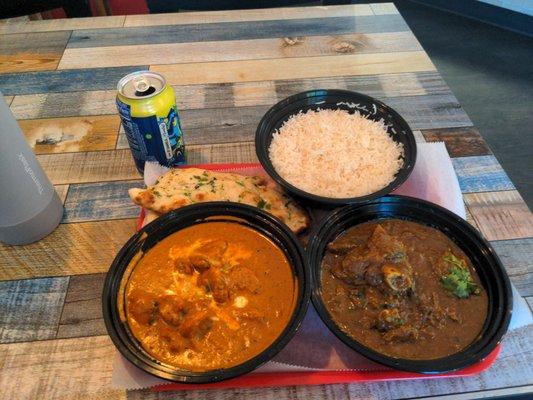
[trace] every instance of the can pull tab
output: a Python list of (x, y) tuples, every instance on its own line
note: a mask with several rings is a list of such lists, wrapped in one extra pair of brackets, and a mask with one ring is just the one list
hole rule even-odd
[(138, 78), (133, 80), (133, 85), (135, 89), (135, 94), (138, 96), (146, 96), (151, 94), (155, 92), (155, 88), (152, 86), (150, 84), (144, 77), (140, 77)]

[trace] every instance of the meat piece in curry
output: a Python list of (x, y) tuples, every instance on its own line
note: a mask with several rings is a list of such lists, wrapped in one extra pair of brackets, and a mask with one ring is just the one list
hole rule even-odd
[(149, 354), (161, 362), (192, 371), (204, 371), (235, 366), (257, 355), (274, 342), (288, 324), (297, 300), (297, 285), (291, 268), (283, 251), (261, 233), (236, 222), (219, 222), (211, 221), (188, 227), (173, 234), (159, 242), (137, 261), (125, 288), (126, 316), (131, 332)]
[(409, 221), (391, 219), (365, 223), (352, 227), (328, 245), (322, 264), (322, 297), (328, 311), (343, 331), (367, 347), (389, 356), (407, 359), (435, 359), (456, 353), (474, 341), (482, 329), (487, 314), (488, 300), (479, 278), (469, 259), (459, 247), (441, 232), (428, 226)]

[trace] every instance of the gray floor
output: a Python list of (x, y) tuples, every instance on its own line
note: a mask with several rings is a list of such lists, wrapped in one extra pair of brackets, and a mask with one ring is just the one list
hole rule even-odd
[(498, 28), (406, 0), (394, 1), (398, 8), (477, 128), (481, 133), (530, 208), (533, 209), (533, 39)]

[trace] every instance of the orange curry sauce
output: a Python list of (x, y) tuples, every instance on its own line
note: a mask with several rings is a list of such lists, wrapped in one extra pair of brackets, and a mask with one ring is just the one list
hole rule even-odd
[(191, 226), (170, 235), (150, 249), (136, 264), (125, 288), (126, 316), (128, 325), (135, 337), (149, 354), (161, 362), (192, 371), (204, 371), (232, 367), (252, 358), (260, 353), (276, 340), (287, 325), (295, 306), (297, 298), (296, 280), (285, 254), (269, 239), (253, 229), (235, 222), (221, 222), (211, 221)]

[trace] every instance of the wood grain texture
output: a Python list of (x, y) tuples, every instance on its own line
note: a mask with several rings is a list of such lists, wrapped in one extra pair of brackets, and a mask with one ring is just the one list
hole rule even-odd
[(14, 96), (4, 96), (4, 99), (7, 105), (9, 106), (12, 102), (14, 98)]
[(484, 156), (477, 156), (453, 158), (452, 163), (458, 178), (459, 184), (463, 193), (485, 192), (493, 191), (510, 190), (516, 189), (505, 172), (494, 156), (490, 155)]
[(64, 53), (59, 64), (58, 69), (62, 70), (85, 67), (114, 67), (134, 65), (157, 64), (172, 64), (202, 62), (281, 58), (323, 56), (329, 55), (414, 51), (421, 50), (421, 46), (411, 32), (394, 32), (390, 33), (354, 34), (320, 36), (289, 36), (274, 38), (249, 40), (211, 41), (183, 43), (143, 44), (79, 48), (67, 48)]
[(201, 63), (154, 65), (149, 70), (163, 74), (171, 85), (234, 82), (246, 82), (268, 80), (308, 78), (314, 78), (336, 76), (344, 76), (431, 71), (436, 69), (425, 52), (403, 52), (395, 53), (355, 54), (340, 56), (304, 57), (281, 59), (236, 61)]
[(530, 211), (516, 189), (510, 191), (475, 193), (464, 194), (464, 199), (480, 230), (487, 240), (502, 240), (528, 238), (533, 236), (533, 215)]
[(467, 127), (463, 128), (443, 129), (424, 130), (422, 133), (428, 142), (442, 141), (445, 143), (447, 150), (451, 157), (457, 157), (474, 156), (487, 155), (491, 154), (489, 147), (476, 128), (472, 127)]
[(51, 182), (55, 184), (80, 183), (124, 180), (139, 179), (140, 175), (136, 168), (130, 151), (126, 149), (122, 150), (52, 154), (38, 155), (37, 158)]
[[(491, 368), (476, 376), (471, 377), (447, 379), (422, 379), (414, 381), (403, 380), (384, 382), (359, 382), (350, 384), (288, 387), (284, 388), (240, 389), (217, 391), (164, 392), (156, 393), (149, 390), (128, 391), (128, 400), (163, 400), (179, 398), (183, 400), (216, 399), (214, 398), (235, 399), (304, 400), (314, 399), (343, 400), (367, 399), (372, 400), (387, 400), (407, 398), (421, 398), (425, 396), (437, 396), (483, 390), (489, 390), (511, 386), (528, 385), (532, 384), (533, 368), (531, 361), (533, 354), (533, 324), (510, 332), (503, 338), (502, 351), (499, 357)], [(472, 393), (470, 398), (474, 397), (477, 393)]]
[[(254, 139), (255, 131), (260, 120), (270, 106), (251, 106), (246, 107), (181, 110), (180, 114), (181, 122), (184, 133), (186, 144), (191, 145), (234, 142), (241, 141), (250, 141)], [(456, 106), (456, 99), (450, 95), (435, 95), (433, 96), (413, 96), (383, 99), (385, 103), (398, 111), (413, 129), (423, 129), (436, 126), (446, 126), (471, 125), (470, 121), (462, 109)]]
[(64, 93), (47, 93), (27, 95), (16, 95), (10, 106), (12, 112), (17, 119), (30, 119), (53, 118), (75, 116), (117, 114), (115, 101), (116, 97), (116, 90), (103, 90), (99, 91), (80, 91)]
[[(393, 4), (360, 5), (209, 12), (47, 21), (11, 24), (0, 21), (0, 40), (0, 73), (0, 87), (17, 118), (23, 120), (75, 120), (116, 118), (115, 82), (128, 72), (152, 65), (152, 70), (163, 73), (174, 87), (187, 143), (190, 163), (256, 161), (253, 136), (258, 121), (268, 107), (291, 94), (315, 88), (338, 88), (358, 91), (379, 98), (405, 116), (415, 131), (422, 130), (417, 140), (443, 140), (452, 156), (464, 192), (468, 218), (490, 240), (520, 292), (533, 304), (531, 266), (533, 227), (531, 214), (496, 161), (427, 56), (418, 46)], [(137, 213), (127, 196), (127, 188), (140, 180), (124, 137), (115, 130), (114, 141), (105, 135), (117, 150), (103, 150), (37, 155), (66, 205), (66, 222), (41, 242), (21, 247), (0, 245), (0, 306), (0, 341), (4, 340), (2, 329), (19, 329), (17, 324), (26, 323), (27, 329), (11, 333), (15, 343), (0, 344), (0, 398), (163, 399), (259, 398), (276, 399), (388, 399), (439, 396), (467, 398), (511, 393), (513, 385), (526, 393), (533, 383), (533, 327), (526, 327), (505, 335), (502, 353), (491, 370), (470, 378), (299, 387), (163, 393), (113, 390), (111, 382), (112, 361), (116, 350), (104, 331), (100, 308), (100, 294), (104, 275), (119, 248), (134, 233)], [(80, 59), (64, 57), (64, 64), (77, 68), (39, 73), (39, 69), (55, 70), (71, 29), (76, 31), (65, 56), (79, 52)], [(41, 281), (70, 281), (65, 291), (47, 289)], [(62, 312), (50, 298), (61, 293), (65, 300)], [(52, 340), (54, 323), (60, 338)], [(41, 340), (24, 344), (19, 340)], [(20, 284), (24, 287), (2, 291)], [(106, 129), (96, 128), (96, 135)]]
[(0, 73), (46, 70), (52, 70), (56, 68), (71, 33), (69, 30), (64, 32), (27, 33), (4, 35), (0, 41)]
[(36, 154), (44, 154), (87, 151), (107, 150), (115, 148), (121, 118), (117, 115), (108, 115), (106, 116), (93, 116), (22, 120), (18, 122), (23, 131), (27, 141)]
[(373, 3), (375, 4), (370, 4), (370, 6), (375, 15), (392, 14), (399, 14), (399, 12), (395, 5), (392, 3)]
[(526, 239), (504, 240), (491, 242), (492, 247), (494, 248), (508, 273), (512, 281), (522, 296), (533, 296), (533, 269), (531, 268), (533, 257), (533, 238)]
[(398, 32), (409, 31), (408, 26), (400, 15), (385, 15), (375, 16), (349, 16), (326, 18), (311, 18), (284, 20), (248, 21), (224, 23), (152, 26), (148, 27), (135, 27), (100, 29), (74, 30), (68, 42), (67, 48), (121, 46), (150, 44), (200, 42), (260, 39), (286, 37), (337, 35), (357, 33)]
[(101, 28), (121, 27), (124, 24), (125, 16), (104, 16), (106, 17), (88, 18), (53, 19), (36, 21), (23, 21), (11, 22), (8, 20), (0, 20), (0, 34), (27, 33), (46, 32), (50, 31), (54, 32), (59, 31), (69, 31), (74, 29)]
[(0, 282), (0, 343), (7, 343), (38, 340), (43, 340), (55, 338), (69, 279), (67, 276), (62, 278), (48, 278)]
[(42, 240), (26, 246), (12, 246), (0, 243), (0, 281), (51, 276), (63, 276), (93, 273), (106, 272), (119, 249), (135, 231), (136, 223), (135, 219), (102, 221), (68, 224), (60, 224), (56, 230)]
[(113, 389), (111, 385), (112, 363), (115, 349), (107, 335), (86, 338), (53, 340), (39, 342), (10, 344), (0, 346), (0, 398), (12, 400), (38, 398), (54, 400), (79, 399), (85, 400), (92, 399), (106, 400), (125, 399), (124, 391)]
[[(67, 198), (64, 205), (65, 211), (63, 218), (63, 223), (131, 218), (137, 218), (139, 214), (139, 207), (132, 203), (128, 195), (128, 189), (135, 187), (144, 187), (143, 180), (125, 181), (79, 184), (70, 184)], [(233, 143), (187, 146), (189, 164), (257, 162), (254, 143), (250, 142)]]
[(255, 152), (255, 147), (254, 142), (240, 142), (238, 143), (212, 144), (213, 145), (193, 145), (188, 148), (188, 162), (192, 164), (211, 163), (235, 163), (258, 162)]
[(104, 280), (106, 274), (91, 274), (87, 275), (71, 276), (66, 295), (57, 333), (57, 338), (84, 337), (89, 336), (106, 335), (106, 330), (102, 314), (102, 305), (101, 300)]
[(95, 220), (108, 220), (113, 219), (136, 218), (139, 214), (140, 210), (138, 206), (132, 203), (128, 195), (129, 188), (141, 188), (145, 186), (141, 179), (136, 181), (116, 182), (108, 182), (85, 184), (74, 184), (70, 185), (69, 193), (64, 205), (65, 211), (63, 218), (63, 223), (68, 223)]
[(64, 203), (68, 192), (69, 187), (70, 186), (65, 184), (63, 185), (54, 185), (54, 187), (62, 203)]
[(125, 27), (140, 26), (171, 25), (217, 23), (224, 22), (249, 21), (280, 20), (312, 18), (326, 18), (348, 16), (374, 15), (374, 13), (370, 5), (364, 4), (357, 4), (353, 5), (307, 7), (303, 8), (299, 7), (275, 8), (271, 9), (244, 9), (237, 12), (218, 11), (204, 12), (171, 13), (167, 14), (133, 15), (127, 15), (124, 25)]
[(412, 129), (428, 129), (438, 127), (454, 127), (471, 126), (472, 123), (453, 94), (447, 95), (410, 96), (394, 97), (381, 100), (398, 112), (408, 123)]
[(148, 65), (139, 65), (137, 62), (135, 67), (103, 68), (83, 68), (66, 71), (62, 70), (4, 74), (0, 76), (0, 90), (6, 95), (10, 94), (14, 95), (59, 92), (86, 91), (98, 90), (115, 89), (118, 82), (122, 77), (132, 72), (143, 69), (148, 69)]
[[(345, 89), (361, 92), (386, 101), (387, 97), (412, 96), (428, 94), (441, 95), (452, 95), (440, 76), (435, 72), (421, 72), (419, 73), (404, 73), (381, 75), (368, 75), (285, 80), (249, 82), (184, 85), (174, 85), (178, 110), (204, 108), (212, 108), (257, 105), (272, 105), (290, 95), (307, 90), (320, 88), (329, 89)], [(117, 114), (115, 103), (116, 90), (93, 90), (64, 93), (50, 93), (27, 95), (17, 95), (11, 107), (17, 119), (30, 119), (87, 115)], [(456, 112), (457, 105), (455, 101), (446, 110)]]
[(479, 228), (468, 207), (465, 202), (464, 207), (465, 207), (466, 219), (467, 222), (479, 231)]

